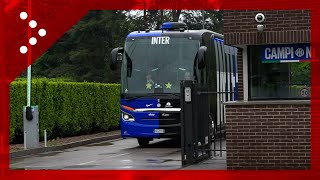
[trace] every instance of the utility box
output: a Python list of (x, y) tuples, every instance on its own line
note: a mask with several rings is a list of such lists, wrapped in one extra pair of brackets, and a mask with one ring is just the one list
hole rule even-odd
[[(32, 106), (27, 108), (27, 106), (24, 106), (23, 111), (23, 116), (24, 134), (24, 144), (26, 149), (31, 149), (40, 147), (39, 146), (39, 113), (38, 106)], [(27, 117), (27, 110), (29, 108), (31, 108), (31, 115), (33, 116), (30, 116), (30, 113)]]

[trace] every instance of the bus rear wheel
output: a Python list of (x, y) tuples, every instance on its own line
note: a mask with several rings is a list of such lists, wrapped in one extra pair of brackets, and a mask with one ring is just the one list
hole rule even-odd
[(150, 139), (142, 138), (137, 138), (138, 142), (141, 147), (148, 145), (150, 141)]

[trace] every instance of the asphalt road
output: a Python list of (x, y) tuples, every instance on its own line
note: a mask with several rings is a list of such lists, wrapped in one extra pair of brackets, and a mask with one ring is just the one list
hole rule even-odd
[(165, 139), (151, 141), (149, 146), (143, 148), (139, 147), (136, 139), (122, 139), (120, 140), (115, 140), (68, 149), (61, 151), (50, 152), (34, 155), (13, 159), (11, 160), (10, 165), (11, 169), (24, 169), (28, 170), (35, 169), (63, 169), (67, 170), (80, 169), (86, 170), (87, 169), (129, 169), (127, 170), (133, 169), (137, 170), (142, 169), (161, 169), (165, 170), (176, 169), (180, 169), (181, 165), (180, 142), (175, 141), (177, 140)]

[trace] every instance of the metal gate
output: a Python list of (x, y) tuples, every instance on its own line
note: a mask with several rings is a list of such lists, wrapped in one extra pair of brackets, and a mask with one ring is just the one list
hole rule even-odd
[(209, 101), (212, 98), (217, 99), (220, 95), (234, 97), (235, 92), (231, 91), (217, 92), (209, 92), (207, 87), (199, 85), (194, 81), (182, 81), (181, 86), (181, 144), (182, 166), (193, 164), (208, 159), (212, 156), (222, 156), (222, 152), (226, 152), (225, 139), (225, 109), (223, 103), (227, 101), (217, 101), (217, 107), (213, 107), (214, 111), (210, 110), (211, 109)]
[(225, 122), (226, 124), (225, 115), (225, 102), (237, 100), (237, 78), (236, 65), (237, 49), (229, 46), (224, 46), (222, 41), (214, 41), (216, 60), (216, 85), (213, 91), (209, 91), (208, 87), (199, 84), (195, 81), (181, 81), (181, 145), (182, 165), (184, 166), (199, 162), (203, 160), (208, 159), (212, 156), (222, 156), (223, 152), (226, 153), (226, 147), (225, 143), (226, 133)]
[(206, 91), (206, 87), (201, 87), (193, 81), (182, 81), (181, 84), (181, 113), (181, 143), (182, 166), (192, 164), (211, 157), (211, 139), (212, 129), (210, 125), (209, 114), (209, 106), (204, 104), (208, 104), (208, 98), (205, 96), (200, 95), (200, 96), (197, 95), (195, 89), (199, 89)]

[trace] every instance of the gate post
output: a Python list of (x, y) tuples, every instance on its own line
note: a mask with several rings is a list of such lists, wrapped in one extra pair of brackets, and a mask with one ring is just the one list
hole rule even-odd
[(186, 81), (181, 81), (180, 87), (181, 89), (180, 93), (181, 97), (180, 99), (181, 109), (181, 116), (180, 114), (181, 122), (181, 152), (182, 166), (193, 164), (193, 151), (194, 153), (193, 146), (193, 118), (192, 109), (193, 111), (192, 103), (192, 99), (191, 99), (193, 91), (193, 81), (191, 80), (184, 80)]

